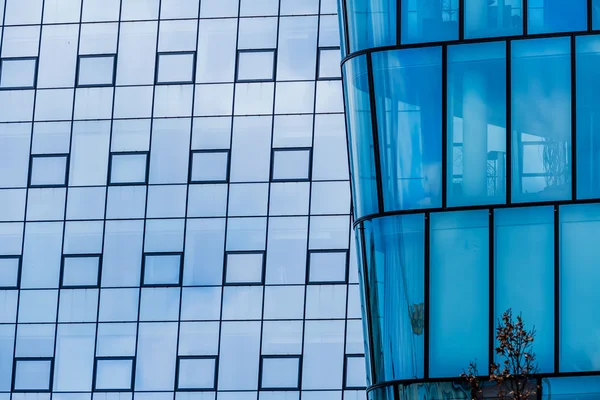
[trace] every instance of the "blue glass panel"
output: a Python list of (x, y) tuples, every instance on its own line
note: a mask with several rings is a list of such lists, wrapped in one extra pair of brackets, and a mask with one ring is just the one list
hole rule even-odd
[(534, 34), (587, 30), (587, 0), (528, 0), (528, 34)]
[(495, 0), (491, 1), (473, 0), (465, 0), (464, 18), (465, 22), (464, 33), (465, 38), (474, 38), (493, 37), (515, 35), (523, 33), (522, 11), (522, 0)]
[(347, 54), (346, 44), (345, 35), (346, 37), (344, 18), (343, 12), (341, 12), (343, 5), (343, 0), (337, 0), (337, 8), (338, 12), (337, 13), (339, 30), (340, 40), (340, 50), (343, 59)]
[(600, 125), (597, 120), (600, 116), (600, 102), (597, 95), (600, 91), (600, 80), (598, 76), (600, 69), (600, 36), (583, 36), (576, 39), (576, 70), (577, 80), (576, 93), (577, 143), (576, 147), (577, 155), (577, 198), (582, 199), (600, 197), (600, 176), (598, 172), (600, 165)]
[(506, 202), (505, 192), (506, 188), (506, 77), (505, 42), (500, 42), (448, 46), (448, 80), (447, 163), (447, 206), (463, 206), (502, 203)]
[(346, 0), (346, 14), (348, 29), (350, 53), (369, 48), (394, 45), (396, 44), (396, 22), (397, 16), (395, 0)]
[(441, 110), (441, 49), (437, 47), (390, 51), (372, 54), (375, 92), (377, 108), (377, 118), (383, 187), (384, 207), (385, 211), (440, 207), (442, 175)]
[(401, 2), (401, 43), (403, 44), (439, 41), (454, 40), (458, 39), (458, 0), (433, 1), (429, 0), (407, 0)]
[(387, 386), (389, 387), (377, 388), (373, 390), (368, 393), (368, 400), (396, 400), (394, 393), (394, 389), (393, 386)]
[(535, 326), (537, 332), (533, 348), (541, 372), (553, 372), (554, 357), (554, 207), (527, 207), (525, 208), (501, 209), (495, 211), (494, 243), (495, 267), (495, 319), (500, 318), (503, 312), (511, 308), (514, 316), (522, 313), (526, 328), (529, 329)]
[(589, 376), (585, 377), (575, 377), (549, 378), (544, 380), (542, 400), (569, 400), (573, 399), (580, 400), (594, 400), (600, 398), (600, 377), (596, 376)]
[(366, 301), (367, 299), (365, 291), (366, 273), (366, 267), (362, 255), (363, 254), (362, 245), (361, 234), (365, 228), (361, 227), (356, 229), (355, 229), (357, 248), (356, 246), (357, 254), (357, 266), (359, 279), (360, 293), (360, 300), (361, 313), (363, 347), (364, 349), (366, 368), (366, 382), (367, 386), (371, 386), (372, 382), (371, 371), (371, 362), (370, 355), (369, 338), (371, 334), (367, 322), (367, 313), (366, 309), (367, 305)]
[(346, 102), (347, 131), (350, 150), (350, 162), (352, 177), (352, 189), (355, 219), (378, 211), (376, 176), (375, 172), (374, 149), (372, 131), (371, 112), (366, 57), (364, 55), (351, 59), (343, 65), (344, 87)]
[(567, 37), (514, 41), (512, 45), (512, 139), (512, 202), (527, 202), (571, 199), (571, 98), (570, 43)]
[(597, 238), (600, 227), (600, 205), (596, 204), (564, 206), (560, 208), (560, 316), (560, 372), (572, 372), (600, 370), (600, 362), (598, 355), (600, 351), (600, 343), (597, 338), (600, 331), (600, 309), (598, 305), (600, 298), (600, 294), (597, 283), (600, 279), (600, 271), (596, 262), (600, 256), (600, 249)]
[(420, 214), (380, 218), (364, 223), (367, 272), (366, 282), (370, 295), (369, 303), (371, 319), (371, 334), (373, 338), (374, 370), (373, 384), (389, 380), (423, 378), (424, 344), (424, 236), (424, 215)]
[(592, 11), (591, 9), (592, 15), (592, 29), (596, 30), (600, 28), (600, 0), (592, 0)]
[(488, 336), (489, 294), (487, 282), (489, 281), (489, 210), (484, 210), (431, 214), (430, 255), (430, 373), (431, 377), (446, 377), (459, 376), (470, 361), (477, 360), (483, 374), (488, 363)]

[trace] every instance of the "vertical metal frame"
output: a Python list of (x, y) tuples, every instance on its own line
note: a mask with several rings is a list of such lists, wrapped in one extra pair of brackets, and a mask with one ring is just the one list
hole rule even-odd
[(380, 214), (385, 211), (383, 195), (383, 190), (381, 166), (380, 154), (381, 154), (382, 147), (379, 142), (377, 118), (376, 100), (374, 84), (372, 57), (370, 53), (365, 55), (366, 59), (368, 78), (368, 93), (370, 98), (371, 118), (373, 146), (377, 190), (378, 210)]
[(576, 42), (577, 38), (573, 35), (570, 39), (570, 50), (571, 88), (571, 154), (570, 152), (571, 160), (570, 170), (571, 176), (571, 199), (576, 200), (577, 198), (577, 61)]

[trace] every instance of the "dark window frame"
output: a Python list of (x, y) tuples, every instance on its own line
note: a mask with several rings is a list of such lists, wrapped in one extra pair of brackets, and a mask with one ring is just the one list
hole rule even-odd
[[(264, 391), (291, 391), (300, 390), (302, 386), (302, 379), (303, 355), (261, 355), (259, 365), (259, 377), (258, 381), (259, 385), (259, 390)], [(265, 359), (298, 359), (298, 377), (296, 387), (267, 387), (263, 386), (264, 362)]]
[[(102, 269), (103, 253), (87, 253), (85, 254), (63, 254), (61, 258), (59, 285), (60, 289), (92, 289), (101, 287), (100, 286)], [(95, 285), (64, 285), (65, 261), (67, 258), (97, 258), (98, 260), (96, 283)]]
[[(205, 149), (201, 150), (191, 150), (190, 155), (188, 166), (188, 184), (210, 184), (229, 183), (230, 178), (231, 162), (231, 149)], [(227, 155), (227, 159), (225, 167), (225, 179), (211, 180), (193, 180), (193, 167), (194, 155), (199, 154), (210, 154), (212, 153), (224, 153)]]
[[(96, 356), (94, 359), (93, 371), (92, 382), (92, 390), (95, 392), (133, 392), (134, 388), (135, 381), (136, 363), (136, 356), (123, 356), (101, 357)], [(130, 385), (129, 389), (118, 388), (116, 389), (100, 389), (96, 387), (97, 381), (98, 361), (112, 361), (114, 360), (131, 361), (131, 378)]]
[(3, 66), (2, 64), (6, 61), (34, 61), (35, 63), (34, 71), (33, 82), (32, 86), (18, 86), (0, 87), (0, 91), (13, 90), (17, 90), (36, 89), (37, 85), (39, 66), (39, 59), (36, 55), (31, 57), (8, 57), (0, 58), (0, 85), (2, 80), (2, 72)]
[(22, 255), (0, 255), (0, 260), (11, 259), (16, 259), (18, 260), (17, 271), (17, 278), (16, 285), (14, 286), (6, 286), (0, 285), (0, 289), (4, 290), (5, 289), (18, 289), (20, 288), (20, 284), (22, 271)]
[(336, 51), (341, 52), (340, 46), (334, 47), (336, 46), (326, 46), (324, 47), (318, 47), (317, 53), (316, 70), (316, 81), (330, 81), (334, 80), (337, 81), (342, 80), (342, 75), (341, 68), (340, 66), (339, 77), (321, 76), (320, 72), (321, 68), (321, 51)]
[[(184, 259), (184, 252), (183, 251), (179, 252), (142, 252), (141, 279), (141, 288), (152, 287), (156, 288), (163, 287), (181, 287), (183, 279)], [(151, 257), (172, 256), (179, 256), (179, 268), (178, 270), (179, 274), (177, 283), (145, 283), (146, 259), (149, 255)]]
[[(106, 87), (114, 87), (116, 83), (117, 65), (117, 59), (118, 55), (115, 53), (105, 53), (101, 54), (92, 54), (78, 55), (76, 68), (75, 81), (75, 88), (83, 88)], [(109, 57), (113, 57), (112, 81), (108, 84), (104, 83), (98, 84), (80, 84), (79, 80), (80, 76), (81, 60), (83, 59), (98, 58), (107, 58)]]
[[(68, 181), (70, 165), (70, 153), (57, 153), (55, 154), (31, 154), (29, 158), (28, 185), (29, 188), (51, 188), (68, 187)], [(34, 158), (65, 158), (65, 175), (62, 184), (32, 184)]]
[[(325, 285), (348, 284), (349, 282), (350, 251), (350, 249), (322, 249), (310, 250), (309, 248), (307, 255), (306, 278), (305, 285)], [(345, 273), (343, 281), (310, 281), (311, 261), (311, 254), (329, 254), (334, 253), (345, 254)]]
[[(179, 85), (194, 84), (196, 75), (197, 63), (197, 51), (168, 51), (166, 52), (157, 52), (155, 64), (155, 68), (154, 85)], [(192, 64), (191, 79), (184, 81), (159, 81), (160, 69), (160, 60), (162, 56), (168, 56), (170, 55), (176, 56), (187, 55), (192, 55)]]
[[(277, 59), (278, 53), (277, 48), (258, 48), (256, 49), (238, 49), (236, 53), (236, 59), (235, 74), (234, 81), (237, 83), (251, 83), (270, 82), (274, 82), (276, 79), (277, 63)], [(239, 79), (240, 61), (240, 54), (249, 53), (269, 53), (269, 52), (273, 54), (273, 66), (271, 76), (270, 78), (262, 79)]]
[[(109, 152), (108, 169), (108, 179), (107, 177), (108, 186), (130, 186), (147, 185), (149, 180), (150, 158), (150, 151), (126, 151), (124, 152)], [(145, 155), (146, 159), (145, 168), (146, 166), (144, 181), (128, 182), (112, 182), (112, 172), (113, 156), (136, 156), (138, 155)]]
[[(175, 378), (175, 391), (182, 392), (195, 392), (216, 391), (218, 386), (219, 359), (219, 356), (215, 355), (213, 356), (201, 355), (203, 356), (177, 356)], [(214, 378), (213, 387), (209, 388), (179, 388), (180, 362), (182, 360), (214, 360)]]
[[(286, 147), (284, 148), (272, 148), (271, 152), (270, 179), (271, 182), (309, 182), (312, 180), (313, 164), (313, 147)], [(292, 152), (306, 152), (307, 150), (309, 154), (308, 156), (307, 177), (305, 178), (274, 178), (275, 160), (275, 153)]]
[[(224, 261), (223, 276), (223, 286), (259, 286), (264, 285), (265, 281), (266, 271), (266, 250), (246, 251), (235, 251), (225, 251)], [(260, 281), (248, 282), (235, 282), (227, 283), (227, 271), (228, 257), (230, 254), (245, 255), (243, 254), (254, 255), (258, 254), (262, 255), (261, 276)]]
[[(12, 370), (11, 391), (17, 393), (48, 393), (52, 392), (53, 387), (54, 367), (54, 357), (15, 357), (13, 360)], [(16, 389), (15, 387), (17, 371), (17, 364), (20, 362), (27, 362), (25, 361), (42, 362), (50, 362), (50, 369), (48, 379), (48, 389)]]
[(345, 354), (344, 356), (343, 375), (343, 387), (342, 385), (343, 390), (365, 390), (367, 386), (349, 386), (347, 381), (348, 373), (347, 375), (348, 369), (348, 360), (351, 358), (362, 358), (364, 362), (367, 355), (363, 354)]

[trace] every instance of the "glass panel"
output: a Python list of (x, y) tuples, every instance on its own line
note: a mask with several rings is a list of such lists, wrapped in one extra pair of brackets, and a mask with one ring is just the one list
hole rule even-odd
[(337, 252), (310, 252), (308, 281), (312, 283), (331, 282), (345, 282), (347, 273), (347, 251), (339, 251)]
[(79, 61), (78, 80), (78, 85), (112, 85), (114, 80), (115, 60), (114, 54), (109, 56), (80, 57)]
[(194, 55), (193, 53), (184, 53), (180, 54), (159, 54), (159, 58), (157, 76), (157, 83), (180, 83), (191, 82), (193, 81)]
[(336, 79), (341, 78), (341, 72), (339, 67), (341, 60), (341, 54), (339, 48), (337, 49), (319, 49), (319, 54), (318, 77), (321, 79)]
[(143, 285), (177, 285), (180, 281), (180, 271), (182, 264), (182, 254), (153, 255), (146, 254), (144, 261), (144, 276)]
[(592, 29), (596, 30), (600, 28), (600, 0), (592, 0), (592, 11), (591, 9), (592, 15)]
[(345, 386), (348, 388), (362, 388), (366, 386), (365, 376), (366, 376), (365, 364), (365, 360), (364, 356), (346, 356), (346, 367)]
[(94, 390), (131, 390), (133, 361), (132, 359), (98, 359), (96, 366), (96, 373), (95, 386)]
[(566, 200), (571, 198), (571, 89), (570, 48), (569, 37), (516, 41), (512, 43), (512, 58), (511, 62), (512, 74), (512, 198), (512, 202), (526, 202), (556, 200)]
[(352, 177), (352, 190), (355, 219), (378, 212), (377, 188), (375, 168), (374, 149), (372, 130), (371, 113), (366, 56), (358, 56), (347, 61), (343, 66), (344, 84), (346, 103), (347, 130), (350, 153), (350, 166)]
[(80, 257), (66, 256), (63, 260), (63, 265), (62, 286), (94, 286), (98, 285), (98, 271), (100, 263), (100, 256), (86, 256)]
[(299, 369), (300, 357), (274, 358), (269, 357), (262, 360), (262, 374), (261, 389), (268, 389), (285, 388), (287, 389), (298, 388), (299, 382)]
[(220, 181), (227, 181), (229, 152), (227, 151), (220, 151), (208, 152), (193, 152), (192, 157), (191, 182)]
[(397, 16), (396, 5), (396, 1), (382, 0), (351, 0), (346, 2), (346, 14), (350, 46), (349, 53), (375, 47), (396, 45), (396, 22)]
[(587, 0), (571, 0), (567, 2), (563, 0), (528, 0), (528, 34), (537, 34), (559, 32), (566, 32), (583, 30), (587, 30)]
[(20, 261), (20, 257), (17, 256), (13, 257), (0, 257), (0, 287), (17, 287), (19, 269)]
[(474, 0), (465, 0), (464, 10), (465, 26), (465, 30), (464, 34), (465, 38), (478, 38), (517, 35), (523, 34), (522, 7), (522, 0), (494, 0), (490, 1)]
[(227, 254), (226, 267), (227, 268), (226, 273), (225, 282), (229, 284), (242, 283), (261, 283), (262, 281), (264, 261), (264, 252), (259, 252), (257, 253), (231, 253)]
[(448, 65), (447, 178), (447, 206), (465, 206), (500, 203), (505, 203), (506, 177), (506, 66), (504, 42), (453, 46), (448, 47)]
[(582, 377), (572, 377), (550, 378), (544, 379), (543, 395), (542, 400), (550, 400), (554, 399), (559, 400), (569, 400), (573, 399), (580, 400), (593, 400), (597, 398), (600, 393), (600, 378), (597, 376), (586, 376)]
[(0, 61), (0, 88), (22, 88), (29, 87), (34, 88), (36, 76), (37, 59), (5, 59)]
[(274, 64), (275, 50), (266, 50), (264, 51), (244, 51), (238, 53), (238, 64), (237, 79), (238, 81), (247, 80), (254, 80), (269, 81), (274, 79)]
[(272, 180), (306, 180), (310, 179), (310, 163), (311, 149), (299, 149), (297, 150), (274, 150), (273, 157), (273, 165)]
[(178, 389), (215, 389), (215, 372), (216, 358), (199, 358), (197, 359), (179, 359), (179, 372)]
[(364, 223), (366, 259), (366, 272), (365, 283), (368, 287), (370, 296), (368, 300), (372, 322), (370, 332), (373, 337), (374, 371), (373, 384), (389, 380), (423, 378), (424, 340), (424, 257), (425, 237), (424, 214), (410, 215), (380, 218)]
[(67, 156), (37, 157), (32, 158), (30, 185), (58, 185), (60, 186), (65, 185), (67, 162)]
[(495, 210), (494, 219), (494, 256), (495, 311), (494, 320), (500, 318), (503, 312), (511, 307), (514, 317), (521, 312), (527, 329), (535, 326), (537, 332), (533, 348), (541, 372), (552, 372), (554, 364), (554, 212), (553, 207), (520, 208)]
[(441, 96), (442, 88), (441, 47), (390, 51), (373, 54), (373, 68), (379, 135), (379, 142), (383, 187), (384, 211), (439, 207), (441, 206), (442, 152), (441, 134), (442, 126)]
[(431, 214), (430, 253), (430, 373), (431, 377), (445, 377), (458, 376), (475, 359), (484, 374), (488, 363), (488, 326), (489, 294), (487, 282), (489, 281), (489, 243), (488, 210), (442, 213)]
[(576, 112), (577, 142), (576, 146), (577, 158), (577, 199), (583, 199), (596, 198), (600, 197), (600, 176), (597, 172), (600, 165), (600, 126), (598, 122), (600, 115), (600, 104), (597, 94), (600, 90), (600, 79), (598, 79), (598, 71), (600, 71), (600, 36), (585, 36), (576, 38), (576, 73), (577, 77), (576, 96)]
[(50, 382), (51, 360), (41, 360), (31, 359), (29, 360), (17, 360), (15, 365), (14, 390), (43, 391), (49, 390), (50, 386)]
[(139, 154), (111, 154), (111, 161), (110, 182), (111, 184), (134, 183), (145, 183), (147, 174), (147, 153), (141, 153)]
[(401, 18), (401, 44), (453, 40), (458, 39), (458, 0), (411, 0), (407, 1), (402, 1)]

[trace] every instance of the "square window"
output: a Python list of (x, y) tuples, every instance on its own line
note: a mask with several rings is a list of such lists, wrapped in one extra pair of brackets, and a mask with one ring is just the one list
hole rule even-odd
[(30, 167), (29, 186), (32, 187), (49, 187), (66, 186), (68, 165), (68, 154), (62, 154), (60, 155), (31, 155)]
[(36, 84), (37, 66), (37, 58), (6, 58), (4, 59), (0, 59), (0, 89), (15, 89), (34, 88)]
[(262, 356), (261, 361), (261, 374), (260, 389), (296, 390), (300, 387), (301, 356)]
[(190, 183), (212, 183), (219, 182), (224, 183), (228, 181), (229, 175), (229, 150), (209, 150), (207, 151), (193, 151), (191, 156), (190, 179)]
[(319, 48), (318, 59), (318, 79), (341, 79), (341, 70), (340, 66), (341, 60), (341, 56), (340, 47), (334, 48)]
[(217, 384), (217, 375), (216, 371), (218, 362), (217, 357), (210, 356), (206, 357), (178, 357), (177, 372), (178, 377), (176, 390), (187, 390), (191, 391), (202, 390), (216, 390)]
[(13, 386), (12, 390), (15, 392), (49, 392), (51, 389), (51, 378), (53, 366), (52, 358), (15, 358), (14, 363), (13, 382)]
[(85, 55), (79, 56), (77, 75), (77, 87), (103, 86), (113, 86), (115, 82), (116, 60), (116, 55), (112, 54), (110, 55)]
[(267, 50), (244, 50), (238, 51), (236, 78), (236, 82), (269, 81), (273, 81), (275, 78), (275, 49), (269, 49)]
[(263, 280), (265, 263), (265, 255), (264, 251), (258, 251), (256, 252), (228, 252), (226, 258), (226, 265), (225, 284), (231, 284), (235, 285), (244, 284), (262, 284)]
[(19, 277), (21, 262), (21, 256), (0, 256), (0, 288), (17, 288), (19, 285)]
[(344, 250), (339, 251), (309, 251), (308, 274), (308, 284), (333, 283), (347, 283), (348, 267), (348, 251)]
[(98, 287), (100, 266), (101, 264), (101, 255), (64, 255), (62, 261), (61, 284), (61, 288), (83, 288)]
[(181, 285), (181, 279), (183, 263), (182, 253), (145, 253), (144, 256), (142, 269), (143, 271), (143, 286), (176, 286)]
[(365, 355), (346, 355), (345, 360), (345, 364), (344, 389), (364, 389), (366, 386), (366, 374)]
[(306, 181), (310, 180), (311, 170), (311, 163), (312, 153), (310, 148), (286, 148), (284, 149), (273, 149), (272, 172), (271, 180), (276, 181)]
[(195, 52), (173, 52), (171, 53), (159, 53), (157, 58), (156, 75), (156, 84), (176, 84), (193, 83), (194, 79), (195, 61)]
[(121, 153), (111, 153), (110, 157), (109, 178), (109, 184), (113, 185), (134, 184), (146, 184), (148, 177), (148, 152), (125, 152)]
[(131, 391), (133, 387), (134, 358), (130, 357), (114, 357), (110, 358), (96, 358), (94, 380), (94, 391)]

